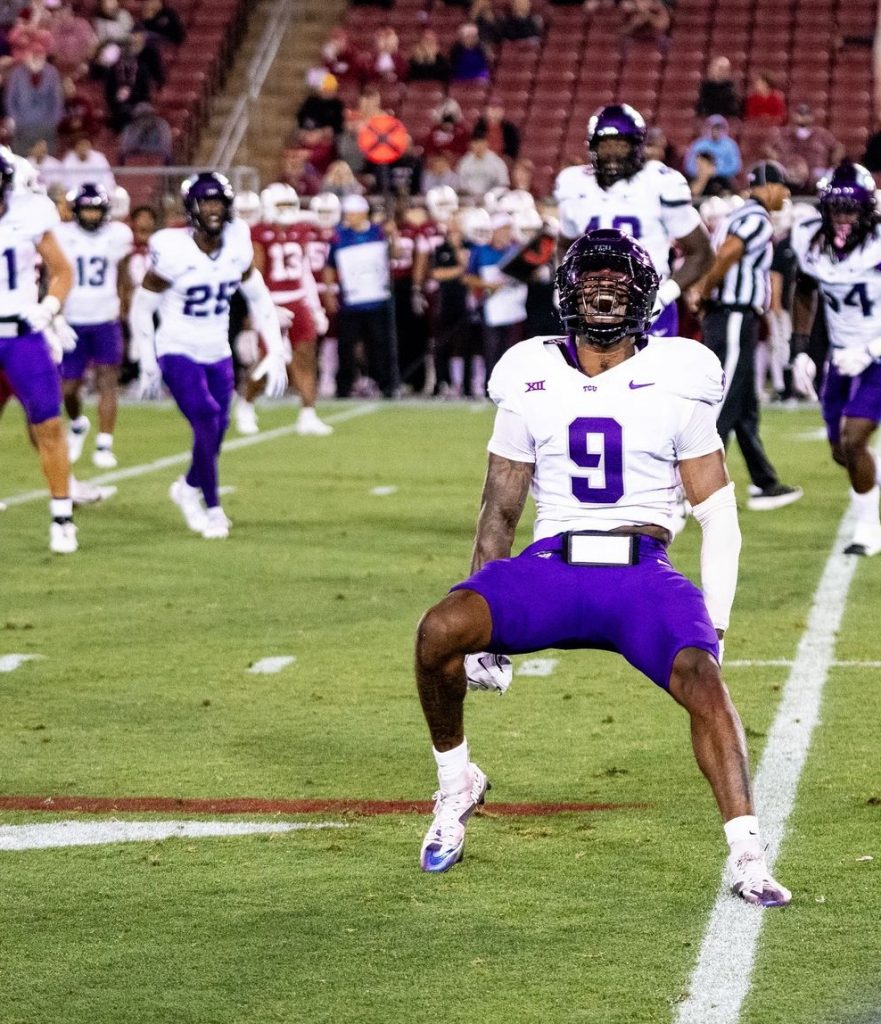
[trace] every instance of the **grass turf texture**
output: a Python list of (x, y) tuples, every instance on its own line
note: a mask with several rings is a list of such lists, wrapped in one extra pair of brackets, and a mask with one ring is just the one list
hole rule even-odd
[[(553, 677), (518, 679), (506, 698), (472, 694), (466, 706), (471, 749), (494, 783), (486, 815), (471, 822), (465, 863), (443, 877), (422, 876), (416, 864), (425, 818), (348, 816), (346, 831), (2, 854), (1, 1024), (40, 1022), (378, 1022), (667, 1022), (687, 985), (716, 889), (725, 848), (711, 796), (691, 757), (686, 717), (666, 696), (611, 654), (561, 652)], [(81, 552), (68, 560), (48, 555), (43, 501), (0, 514), (6, 571), (0, 650), (46, 656), (0, 678), (2, 794), (426, 798), (434, 787), (433, 766), (411, 678), (412, 635), (418, 617), (467, 567), (492, 413), (467, 406), (392, 406), (339, 425), (330, 439), (284, 437), (224, 455), (220, 482), (237, 488), (224, 502), (236, 526), (228, 543), (208, 543), (188, 533), (166, 494), (175, 468), (123, 481), (112, 503), (79, 512)], [(767, 913), (743, 1020), (752, 1024), (852, 1024), (881, 1005), (876, 968), (881, 816), (876, 725), (881, 703), (877, 669), (835, 668), (827, 685), (822, 715), (778, 868), (796, 901), (785, 913)], [(845, 482), (820, 441), (801, 439), (819, 423), (811, 411), (765, 415), (765, 441), (785, 480), (805, 485), (804, 500), (776, 513), (744, 514), (741, 581), (726, 658), (792, 658), (846, 498)], [(126, 407), (116, 442), (123, 467), (186, 449), (187, 428), (171, 409)], [(731, 668), (726, 674), (758, 760), (787, 668)], [(878, 562), (860, 564), (837, 653), (839, 659), (877, 659)], [(14, 409), (0, 423), (4, 494), (42, 486)], [(523, 819), (492, 817), (492, 801), (649, 802), (647, 809)], [(699, 533), (693, 523), (673, 547), (674, 562), (695, 576)], [(275, 677), (245, 671), (259, 657), (291, 653), (298, 662)], [(291, 422), (290, 407), (264, 410), (264, 429)], [(1, 823), (49, 821), (50, 815), (6, 813)], [(741, 498), (747, 487), (738, 453), (730, 458)], [(368, 493), (382, 484), (399, 488), (388, 497)]]

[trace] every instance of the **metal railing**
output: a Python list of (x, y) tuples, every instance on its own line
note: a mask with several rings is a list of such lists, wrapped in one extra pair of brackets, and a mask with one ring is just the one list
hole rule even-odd
[(226, 168), (234, 160), (248, 129), (254, 105), (259, 96), (294, 12), (294, 0), (276, 0), (248, 69), (246, 89), (239, 98), (228, 116), (209, 160), (215, 168)]

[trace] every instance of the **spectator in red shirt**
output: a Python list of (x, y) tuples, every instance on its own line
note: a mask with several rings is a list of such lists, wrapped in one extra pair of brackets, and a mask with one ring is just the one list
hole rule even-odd
[(84, 135), (93, 136), (99, 127), (97, 114), (93, 105), (86, 95), (81, 92), (75, 80), (69, 76), (62, 80), (62, 88), (64, 96), (64, 115), (58, 129), (60, 142), (63, 149), (72, 147), (77, 137)]
[(399, 51), (399, 39), (394, 29), (389, 27), (378, 29), (374, 36), (374, 49), (365, 60), (362, 70), (364, 80), (377, 83), (393, 84), (407, 79), (408, 64)]
[(426, 160), (436, 155), (446, 155), (452, 165), (468, 151), (471, 133), (464, 120), (460, 106), (455, 100), (447, 99), (434, 113), (435, 123), (420, 142)]
[(279, 180), (292, 186), (300, 196), (313, 196), (319, 193), (321, 186), (321, 176), (309, 160), (309, 149), (302, 146), (296, 145), (285, 149), (283, 156), (283, 165)]
[(337, 27), (331, 30), (328, 37), (321, 50), (323, 64), (336, 78), (340, 83), (360, 81), (362, 59), (357, 49), (353, 46), (345, 29)]
[(769, 72), (763, 71), (754, 74), (752, 78), (752, 87), (746, 98), (744, 110), (744, 120), (761, 121), (770, 125), (781, 126), (787, 122), (788, 114), (785, 99), (782, 92), (776, 86), (773, 76)]

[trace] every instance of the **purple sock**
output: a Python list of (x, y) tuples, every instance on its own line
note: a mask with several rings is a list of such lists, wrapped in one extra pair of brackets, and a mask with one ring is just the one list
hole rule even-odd
[(202, 490), (206, 507), (210, 508), (219, 505), (218, 490), (218, 459), (221, 435), (219, 416), (199, 418), (192, 423), (194, 437), (192, 463), (186, 478), (187, 483)]

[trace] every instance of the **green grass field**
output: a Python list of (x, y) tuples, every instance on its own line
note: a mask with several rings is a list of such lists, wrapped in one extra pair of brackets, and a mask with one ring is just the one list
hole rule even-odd
[[(379, 1024), (643, 1024), (672, 1021), (688, 983), (716, 893), (726, 849), (712, 798), (692, 759), (685, 713), (622, 661), (602, 652), (550, 652), (558, 663), (547, 678), (520, 676), (507, 696), (470, 695), (465, 709), (472, 752), (494, 783), (486, 814), (471, 821), (465, 862), (443, 877), (417, 869), (425, 816), (327, 812), (280, 820), (341, 821), (343, 829), (0, 853), (0, 1024), (268, 1024), (272, 1022)], [(48, 796), (428, 800), (435, 785), (433, 763), (412, 680), (412, 636), (420, 613), (466, 572), (492, 414), (483, 405), (381, 405), (340, 421), (329, 440), (282, 436), (224, 454), (220, 483), (236, 488), (224, 501), (235, 526), (229, 542), (208, 542), (188, 533), (166, 494), (175, 466), (121, 480), (114, 500), (78, 513), (81, 551), (69, 559), (49, 556), (43, 499), (11, 507), (0, 518), (5, 576), (0, 609), (0, 652), (43, 656), (0, 676), (0, 796)], [(740, 1018), (747, 1024), (863, 1024), (881, 1017), (881, 778), (878, 739), (881, 698), (878, 669), (852, 664), (879, 658), (880, 558), (858, 566), (812, 746), (775, 873), (795, 892), (792, 907), (765, 915), (751, 988)], [(816, 410), (765, 414), (765, 442), (785, 481), (803, 484), (807, 496), (789, 509), (741, 516), (745, 544), (725, 672), (758, 761), (789, 669), (736, 663), (792, 659), (848, 496), (843, 475), (828, 458)], [(188, 430), (172, 409), (127, 406), (116, 439), (122, 469), (186, 450)], [(0, 499), (43, 486), (15, 408), (0, 421)], [(617, 810), (516, 817), (493, 814), (492, 803), (558, 801), (640, 805)], [(695, 577), (700, 533), (693, 522), (672, 549), (676, 564)], [(0, 827), (77, 818), (72, 812), (0, 811)], [(287, 654), (297, 661), (276, 675), (249, 674), (252, 662)], [(292, 423), (292, 408), (273, 407), (261, 414), (264, 430)], [(747, 483), (736, 451), (731, 466), (742, 497)], [(330, 418), (353, 407), (329, 405)]]

